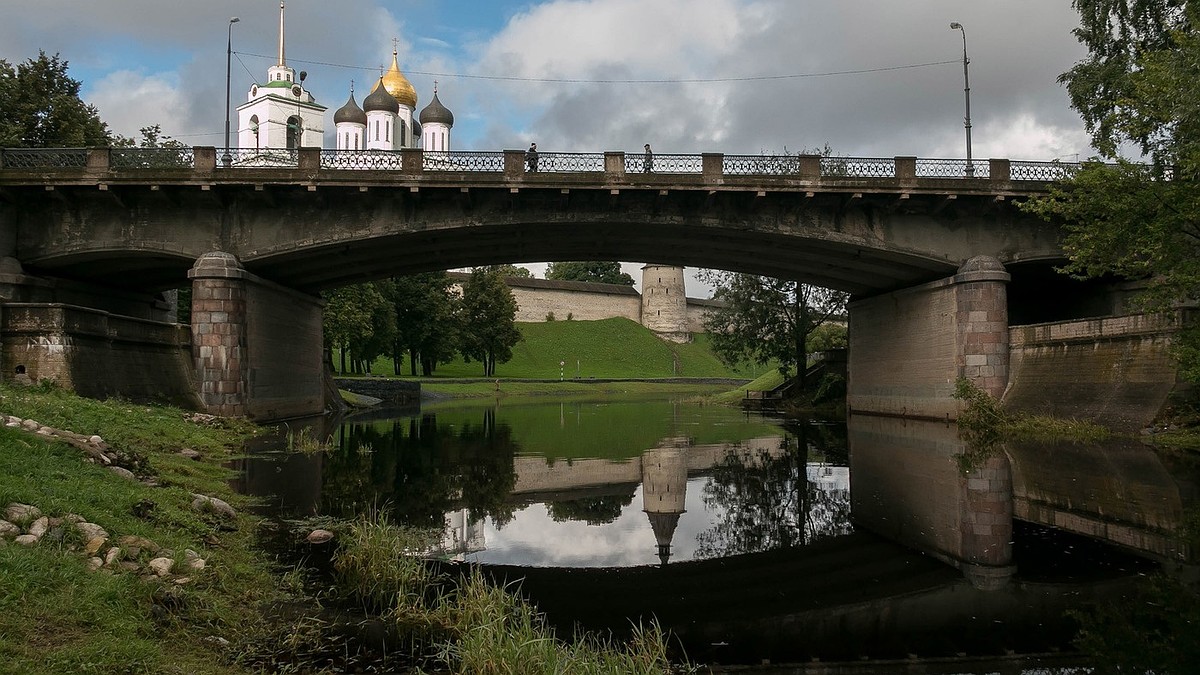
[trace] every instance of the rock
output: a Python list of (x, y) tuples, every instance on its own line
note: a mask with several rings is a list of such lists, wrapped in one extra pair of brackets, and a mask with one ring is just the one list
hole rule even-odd
[(193, 580), (189, 577), (179, 577), (174, 580), (175, 585), (184, 585), (189, 583)]
[(42, 425), (34, 420), (30, 419), (26, 419), (21, 421), (21, 427), (26, 430), (31, 431), (35, 431), (39, 429)]
[(194, 461), (199, 461), (201, 458), (201, 454), (193, 449), (185, 448), (180, 450), (178, 454), (186, 458), (190, 459)]
[[(162, 549), (155, 542), (143, 537), (132, 535), (126, 535), (118, 538), (117, 543), (122, 547), (126, 549), (133, 549), (144, 550), (153, 553), (157, 553)], [(137, 557), (134, 553), (131, 557)]]
[(190, 570), (197, 571), (203, 570), (206, 566), (206, 561), (202, 558), (194, 551), (190, 549), (186, 549), (184, 553), (184, 563)]
[(108, 466), (109, 471), (129, 480), (137, 480), (135, 474), (127, 469), (117, 466)]
[(70, 513), (63, 517), (64, 521), (76, 524), (83, 522), (86, 522), (86, 519), (79, 515), (74, 513)]
[(111, 535), (103, 528), (96, 524), (88, 522), (80, 522), (75, 524), (75, 527), (85, 541), (89, 541), (95, 538), (102, 538), (106, 539)]
[(104, 556), (104, 564), (110, 566), (119, 558), (122, 552), (120, 548), (114, 546), (107, 550)]
[(36, 434), (43, 436), (50, 437), (55, 436), (55, 430), (48, 427), (41, 427), (36, 430)]
[(21, 426), (20, 422), (7, 421), (5, 424), (6, 427), (13, 427), (13, 428)]
[(174, 561), (170, 558), (160, 557), (149, 561), (148, 566), (157, 576), (161, 577), (169, 575), (174, 564)]
[(42, 516), (34, 521), (28, 528), (27, 533), (39, 539), (46, 533), (49, 527), (49, 518)]
[(6, 425), (15, 425), (19, 426), (23, 420), (21, 418), (14, 416), (5, 416)]
[(0, 520), (0, 538), (11, 538), (21, 534), (21, 528), (14, 524), (6, 520)]
[(322, 529), (316, 529), (309, 533), (306, 538), (306, 541), (311, 544), (323, 544), (332, 540), (335, 536), (333, 532)]
[(90, 557), (87, 562), (89, 569), (93, 571), (100, 569), (104, 565), (104, 561), (98, 557)]
[(31, 535), (25, 534), (16, 537), (14, 541), (18, 544), (26, 546), (31, 546), (35, 545), (38, 541), (38, 537)]
[(103, 439), (98, 435), (93, 435), (88, 438), (88, 442), (96, 445), (100, 445), (104, 444)]
[(226, 502), (220, 499), (199, 494), (193, 493), (194, 500), (192, 506), (193, 510), (203, 513), (214, 513), (224, 518), (232, 520), (237, 518), (237, 512)]
[(119, 562), (118, 567), (123, 570), (129, 572), (135, 572), (139, 570), (140, 566), (136, 562), (126, 561), (128, 560)]
[(84, 548), (84, 553), (89, 556), (96, 554), (105, 544), (108, 540), (107, 537), (96, 536), (98, 537), (93, 537), (88, 540)]
[(205, 642), (221, 647), (227, 647), (231, 644), (227, 639), (217, 636), (208, 636), (204, 638)]
[(27, 523), (42, 516), (42, 512), (35, 506), (18, 503), (10, 503), (6, 508), (4, 514), (4, 519), (10, 522), (18, 524)]

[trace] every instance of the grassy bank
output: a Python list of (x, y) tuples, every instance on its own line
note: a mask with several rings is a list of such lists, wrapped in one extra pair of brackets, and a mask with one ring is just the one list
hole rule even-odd
[[(88, 400), (48, 387), (0, 387), (0, 413), (22, 419), (29, 428), (0, 427), (0, 515), (15, 522), (25, 542), (0, 523), (0, 671), (6, 674), (356, 672), (365, 665), (379, 672), (408, 672), (415, 667), (442, 673), (669, 673), (664, 634), (649, 627), (629, 646), (554, 637), (531, 607), (473, 575), (461, 583), (434, 574), (409, 552), (423, 548), (384, 522), (334, 524), (335, 543), (322, 548), (301, 543), (299, 535), (283, 536), (300, 553), (334, 553), (334, 578), (279, 563), (261, 547), (261, 536), (274, 530), (251, 513), (252, 500), (232, 492), (230, 462), (254, 428), (170, 408)], [(390, 650), (381, 652), (325, 611), (336, 602), (343, 611), (371, 609), (389, 635)], [(102, 443), (135, 476), (123, 475), (85, 459), (88, 449)], [(195, 495), (227, 501), (236, 512), (223, 514)], [(41, 514), (15, 513), (17, 504), (35, 506)], [(104, 529), (103, 535), (87, 532), (77, 519)], [(79, 435), (50, 437), (65, 430)]]
[[(502, 379), (549, 379), (604, 378), (726, 377), (753, 379), (770, 367), (731, 369), (720, 362), (712, 352), (706, 334), (696, 335), (692, 342), (683, 345), (666, 342), (638, 323), (624, 318), (613, 318), (596, 321), (556, 321), (540, 323), (517, 323), (523, 339), (514, 349), (512, 360), (497, 365), (496, 376)], [(477, 362), (467, 363), (460, 357), (447, 364), (439, 365), (433, 376), (439, 378), (481, 377), (482, 365)], [(381, 358), (374, 362), (371, 373), (379, 375), (394, 375), (391, 358)], [(401, 374), (410, 373), (406, 360)]]
[(622, 381), (611, 382), (567, 381), (534, 382), (515, 380), (498, 379), (466, 382), (446, 382), (435, 379), (421, 381), (422, 394), (431, 398), (468, 398), (553, 397), (557, 400), (582, 400), (610, 396), (705, 396), (729, 390), (731, 385), (723, 384)]

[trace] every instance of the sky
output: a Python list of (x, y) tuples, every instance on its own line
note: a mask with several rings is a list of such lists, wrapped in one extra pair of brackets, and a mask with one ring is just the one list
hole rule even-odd
[[(287, 0), (286, 51), (288, 65), (308, 72), (305, 85), (327, 110), (326, 144), (332, 147), (332, 113), (346, 101), (353, 80), (359, 104), (397, 47), (400, 66), (418, 91), (418, 110), (429, 102), (436, 79), (440, 101), (454, 113), (453, 150), (520, 149), (535, 141), (542, 152), (636, 151), (649, 142), (658, 153), (772, 154), (824, 148), (844, 157), (965, 157), (963, 31), (968, 52), (973, 157), (1072, 161), (1093, 154), (1082, 124), (1057, 77), (1086, 55), (1072, 34), (1079, 17), (1066, 0), (644, 0)], [(226, 43), (229, 17), (240, 17), (232, 27), (231, 90), (235, 108), (276, 59), (279, 0), (101, 0), (0, 0), (0, 58), (19, 63), (43, 50), (69, 61), (69, 75), (83, 83), (81, 95), (118, 134), (135, 137), (141, 127), (159, 123), (164, 134), (194, 146), (223, 144)]]

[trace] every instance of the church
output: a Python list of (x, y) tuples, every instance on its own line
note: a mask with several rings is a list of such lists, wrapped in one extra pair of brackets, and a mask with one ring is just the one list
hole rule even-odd
[[(418, 99), (415, 88), (399, 69), (397, 50), (394, 45), (391, 67), (380, 76), (360, 108), (354, 97), (353, 87), (346, 103), (334, 113), (337, 150), (397, 150), (422, 147), (426, 152), (447, 152), (451, 149), (450, 134), (454, 119), (452, 113), (439, 100), (435, 83), (432, 101), (418, 114), (416, 110)], [(285, 54), (285, 4), (281, 0), (276, 64), (268, 68), (266, 82), (251, 85), (245, 104), (238, 105), (238, 148), (245, 150), (292, 150), (302, 147), (323, 147), (326, 107), (319, 104), (304, 86), (306, 71), (297, 72), (287, 65)]]

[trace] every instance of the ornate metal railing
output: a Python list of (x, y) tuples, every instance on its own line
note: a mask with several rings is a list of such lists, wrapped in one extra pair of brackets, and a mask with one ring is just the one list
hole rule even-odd
[(724, 155), (722, 161), (722, 172), (726, 175), (797, 175), (801, 173), (801, 157), (796, 155)]
[(402, 166), (402, 152), (386, 150), (340, 150), (322, 149), (320, 163), (322, 168), (333, 169), (368, 170), (400, 170)]
[(968, 162), (964, 159), (933, 159), (917, 158), (916, 163), (916, 176), (923, 178), (968, 178), (985, 179), (990, 177), (990, 162), (986, 160), (973, 160), (969, 163), (972, 170), (968, 175)]
[(1081, 165), (1077, 163), (1063, 163), (1056, 161), (1046, 162), (1024, 161), (1011, 161), (1010, 166), (1010, 179), (1014, 181), (1056, 181), (1066, 179), (1075, 175)]
[(872, 178), (895, 178), (895, 160), (891, 158), (858, 158), (836, 157), (820, 157), (821, 177)]
[[(83, 169), (89, 167), (89, 153), (99, 153), (98, 166), (103, 168), (106, 154), (108, 167), (122, 170), (184, 168), (196, 166), (195, 148), (0, 148), (0, 165), (5, 169), (27, 170), (50, 169)], [(720, 155), (722, 175), (739, 176), (798, 176), (819, 170), (819, 178), (895, 179), (897, 158), (822, 157), (790, 155)], [(504, 173), (508, 154), (498, 151), (456, 152), (422, 152), (420, 171)], [(405, 152), (381, 150), (320, 150), (320, 167), (328, 169), (403, 171)], [(296, 150), (236, 148), (227, 150), (216, 148), (216, 169), (269, 168), (298, 168), (299, 154)], [(656, 154), (647, 168), (643, 152), (624, 153), (624, 171), (633, 175), (650, 171), (657, 174), (701, 174), (705, 168), (703, 154)], [(968, 176), (966, 160), (916, 158), (915, 177), (920, 178), (991, 180), (991, 160), (972, 160), (972, 173)], [(605, 153), (540, 153), (538, 172), (573, 173), (605, 172)], [(1052, 182), (1075, 176), (1081, 164), (1055, 161), (1010, 161), (1009, 180)], [(1170, 180), (1171, 172), (1164, 172), (1163, 179)]]
[(8, 148), (3, 150), (3, 164), (4, 168), (23, 169), (56, 168), (86, 168), (88, 152), (87, 148)]
[(648, 172), (670, 174), (698, 174), (703, 172), (702, 155), (676, 154), (654, 154), (652, 158), (652, 166), (647, 169), (644, 153), (625, 153), (624, 165), (626, 173), (644, 173)]
[(604, 153), (571, 153), (543, 152), (538, 155), (537, 172), (604, 172)]
[(504, 153), (492, 151), (472, 152), (448, 151), (450, 152), (423, 152), (423, 170), (428, 171), (490, 172), (502, 173), (504, 169)]
[(111, 148), (109, 157), (110, 167), (122, 169), (139, 169), (190, 168), (194, 167), (194, 150), (190, 146), (180, 148)]
[(229, 168), (233, 169), (244, 168), (294, 168), (298, 166), (298, 151), (293, 149), (230, 148), (227, 159), (225, 149), (217, 149), (216, 168)]

